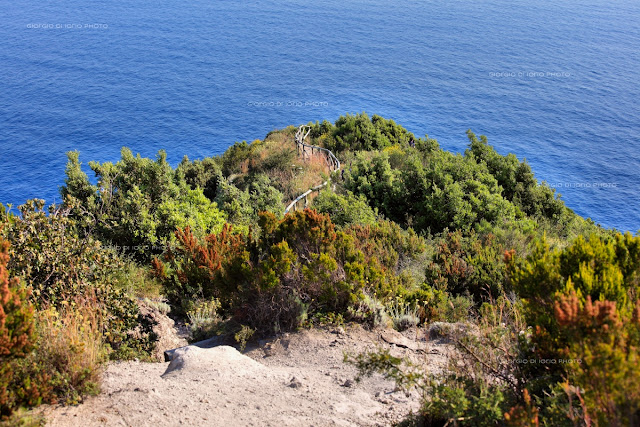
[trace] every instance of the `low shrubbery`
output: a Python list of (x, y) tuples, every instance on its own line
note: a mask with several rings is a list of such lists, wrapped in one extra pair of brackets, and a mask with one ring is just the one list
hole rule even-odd
[[(90, 236), (84, 235), (65, 209), (51, 207), (47, 215), (43, 209), (45, 203), (36, 200), (19, 207), (21, 216), (3, 215), (1, 228), (2, 256), (0, 270), (2, 278), (2, 306), (0, 322), (3, 328), (0, 342), (5, 348), (0, 353), (2, 360), (2, 393), (0, 401), (2, 416), (8, 416), (19, 408), (33, 406), (43, 402), (78, 403), (85, 395), (97, 392), (99, 385), (100, 366), (108, 358), (122, 358), (143, 357), (153, 349), (155, 337), (149, 320), (141, 316), (136, 301), (119, 288), (118, 283), (127, 282), (128, 274), (121, 259), (113, 251), (106, 249)], [(10, 250), (2, 238), (7, 239), (11, 244)], [(9, 275), (14, 276), (12, 280), (5, 280)]]
[(388, 222), (381, 222), (371, 226), (354, 226), (338, 232), (329, 217), (310, 210), (291, 213), (281, 220), (269, 213), (260, 213), (260, 236), (234, 232), (231, 226), (226, 226), (222, 232), (199, 240), (187, 229), (177, 233), (179, 247), (154, 263), (157, 274), (163, 281), (166, 293), (174, 305), (186, 312), (192, 310), (191, 301), (219, 298), (223, 309), (236, 316), (238, 320), (262, 331), (294, 328), (317, 312), (346, 314), (349, 308), (364, 298), (365, 293), (374, 295), (382, 299), (395, 295), (402, 287), (401, 265), (403, 260), (413, 257), (422, 250), (420, 238)]
[(7, 269), (9, 261), (9, 243), (0, 237), (0, 418), (7, 416), (21, 403), (16, 395), (16, 390), (12, 387), (14, 380), (16, 363), (27, 355), (33, 347), (33, 336), (34, 330), (33, 309), (28, 300), (29, 292), (16, 277), (11, 278)]
[(78, 152), (68, 152), (65, 186), (60, 189), (66, 206), (80, 227), (103, 243), (134, 256), (140, 260), (148, 260), (155, 254), (163, 253), (167, 245), (172, 244), (172, 237), (176, 227), (190, 226), (194, 233), (203, 235), (220, 229), (225, 218), (214, 203), (204, 196), (202, 188), (198, 187), (191, 189), (185, 180), (185, 172), (172, 169), (166, 161), (166, 152), (160, 151), (155, 161), (133, 155), (129, 149), (123, 148), (121, 160), (114, 164), (93, 162), (88, 163), (97, 176), (97, 185), (91, 184), (87, 175), (82, 171)]
[(331, 217), (333, 223), (341, 227), (353, 224), (364, 225), (372, 225), (377, 219), (377, 211), (369, 206), (366, 198), (362, 196), (358, 197), (348, 191), (345, 196), (326, 190), (321, 192), (313, 201), (313, 208), (319, 212), (327, 214)]
[(498, 242), (492, 234), (480, 236), (473, 232), (465, 235), (459, 231), (447, 233), (436, 245), (436, 249), (431, 263), (428, 264), (426, 278), (435, 287), (454, 295), (470, 295), (477, 303), (497, 298), (510, 292), (506, 286), (504, 274), (505, 266), (503, 259), (505, 248)]
[[(154, 338), (149, 322), (142, 318), (136, 302), (116, 285), (122, 278), (124, 264), (114, 251), (107, 249), (89, 235), (82, 236), (82, 230), (78, 230), (73, 219), (68, 214), (68, 210), (53, 207), (45, 214), (43, 201), (31, 201), (20, 207), (21, 217), (11, 217), (4, 229), (4, 234), (12, 245), (11, 258), (8, 269), (23, 282), (30, 285), (32, 292), (31, 299), (38, 309), (53, 308), (57, 309), (69, 307), (90, 296), (96, 300), (106, 342), (114, 352), (113, 357), (134, 352), (149, 352), (153, 347)], [(129, 332), (142, 326), (142, 338), (136, 337)]]
[(451, 330), (450, 337), (459, 351), (451, 360), (449, 370), (442, 375), (433, 375), (419, 367), (385, 353), (370, 353), (351, 358), (364, 375), (379, 371), (405, 387), (417, 387), (424, 392), (422, 418), (429, 426), (450, 423), (461, 425), (636, 425), (640, 420), (640, 375), (638, 350), (640, 346), (640, 302), (637, 291), (640, 268), (640, 237), (618, 234), (612, 238), (594, 235), (588, 239), (580, 238), (562, 249), (551, 250), (542, 238), (525, 260), (508, 251), (505, 257), (507, 279), (521, 298), (510, 299), (504, 296), (481, 304), (470, 326)]

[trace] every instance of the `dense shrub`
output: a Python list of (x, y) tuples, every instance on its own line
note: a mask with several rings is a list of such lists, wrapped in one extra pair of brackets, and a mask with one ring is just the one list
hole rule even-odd
[(93, 185), (82, 170), (78, 152), (68, 152), (65, 186), (60, 189), (66, 205), (73, 208), (72, 213), (82, 227), (105, 243), (110, 244), (143, 260), (149, 260), (154, 253), (161, 253), (170, 242), (176, 227), (190, 225), (194, 232), (201, 234), (219, 231), (224, 221), (224, 217), (213, 203), (204, 196), (200, 187), (191, 190), (185, 180), (184, 173), (173, 170), (167, 162), (165, 152), (159, 151), (156, 161), (133, 155), (129, 149), (123, 148), (121, 153), (122, 157), (116, 164), (92, 162), (88, 163), (97, 176), (97, 184)]
[[(588, 239), (580, 237), (564, 249), (550, 250), (545, 240), (539, 241), (534, 252), (524, 260), (519, 260), (511, 254), (507, 255), (508, 275), (515, 288), (523, 298), (527, 320), (534, 328), (530, 341), (522, 346), (525, 356), (538, 360), (570, 360), (574, 363), (533, 366), (523, 370), (523, 381), (527, 381), (533, 394), (541, 399), (546, 394), (545, 405), (568, 418), (576, 418), (586, 423), (615, 421), (619, 425), (638, 423), (640, 401), (637, 392), (640, 376), (637, 366), (640, 341), (638, 294), (638, 275), (640, 271), (640, 238), (628, 234), (617, 234), (613, 238), (593, 235)], [(546, 409), (540, 412), (542, 418), (554, 415)], [(574, 408), (577, 401), (580, 407)]]
[(315, 138), (322, 138), (322, 144), (327, 148), (337, 153), (347, 150), (357, 151), (362, 150), (380, 150), (386, 147), (396, 144), (408, 145), (415, 136), (401, 126), (397, 125), (394, 121), (385, 119), (377, 115), (370, 117), (364, 112), (359, 114), (342, 116), (332, 126), (329, 122), (317, 123), (312, 126), (311, 136)]
[[(220, 230), (225, 217), (223, 213), (217, 208), (216, 204), (207, 199), (199, 189), (193, 190), (187, 189), (180, 198), (174, 199), (168, 199), (162, 202), (158, 207), (155, 214), (158, 223), (156, 230), (158, 236), (172, 236), (176, 229), (181, 228), (189, 227), (197, 233), (202, 236), (208, 233)], [(164, 241), (171, 242), (173, 241), (171, 237), (168, 238), (164, 237)]]
[(258, 219), (258, 213), (264, 211), (268, 211), (280, 216), (283, 210), (283, 195), (278, 189), (271, 185), (269, 178), (264, 174), (256, 174), (249, 176), (243, 180), (242, 185), (237, 186), (224, 179), (220, 180), (218, 194), (215, 200), (222, 211), (226, 213), (229, 222), (237, 226), (245, 227), (256, 226)]
[(9, 259), (8, 242), (2, 241), (0, 253), (0, 362), (0, 417), (4, 418), (19, 408), (35, 406), (43, 402), (78, 403), (84, 395), (97, 392), (99, 382), (100, 366), (106, 354), (102, 336), (101, 319), (102, 312), (95, 299), (75, 300), (58, 310), (51, 308), (38, 312), (34, 315), (32, 306), (28, 302), (28, 294), (25, 288), (20, 288), (17, 278), (9, 280), (7, 266)]
[(218, 185), (222, 176), (222, 170), (220, 164), (220, 159), (217, 157), (211, 157), (200, 160), (190, 161), (186, 155), (177, 168), (177, 173), (182, 175), (186, 183), (194, 190), (198, 188), (202, 189), (203, 193), (209, 200), (213, 201), (217, 195)]
[(538, 184), (530, 167), (526, 162), (519, 162), (516, 156), (511, 153), (506, 156), (499, 155), (488, 143), (487, 137), (483, 135), (478, 139), (474, 133), (468, 129), (467, 133), (470, 143), (465, 155), (474, 158), (477, 162), (486, 164), (490, 172), (496, 179), (503, 190), (503, 197), (512, 202), (526, 214), (534, 217), (539, 216), (551, 219), (558, 220), (563, 216), (566, 208), (559, 198), (555, 198), (555, 190), (543, 185)]
[[(640, 302), (637, 291), (640, 256), (640, 237), (618, 234), (613, 237), (593, 235), (589, 239), (579, 238), (566, 247), (551, 250), (543, 238), (525, 259), (517, 258), (513, 252), (506, 252), (507, 277), (522, 299), (514, 300), (501, 296), (480, 306), (473, 326), (460, 327), (448, 332), (458, 351), (452, 358), (449, 370), (441, 377), (384, 353), (364, 354), (352, 359), (363, 373), (380, 372), (406, 387), (417, 386), (425, 392), (422, 411), (423, 421), (429, 424), (488, 425), (636, 425), (640, 420), (640, 371), (639, 367), (640, 331)], [(406, 301), (436, 299), (441, 292), (426, 287), (404, 297)], [(455, 245), (462, 237), (453, 234), (446, 237), (447, 246)], [(448, 253), (444, 260), (455, 260), (459, 255)]]
[(558, 295), (567, 295), (574, 291), (582, 305), (588, 296), (593, 300), (607, 300), (616, 302), (620, 310), (629, 310), (629, 302), (638, 296), (638, 279), (640, 272), (640, 237), (633, 237), (628, 233), (624, 235), (619, 234), (612, 238), (593, 235), (588, 239), (580, 236), (573, 243), (561, 250), (551, 250), (545, 238), (538, 241), (533, 252), (524, 260), (511, 255), (507, 257), (509, 279), (518, 293), (526, 302), (526, 308), (530, 321), (553, 335), (557, 333), (557, 323), (554, 317), (554, 307)]
[(338, 194), (329, 190), (322, 191), (313, 201), (313, 208), (319, 212), (328, 214), (331, 218), (333, 223), (339, 226), (344, 226), (352, 224), (369, 225), (373, 224), (377, 218), (377, 211), (373, 209), (368, 205), (367, 200), (364, 196), (356, 196), (352, 193), (348, 192), (344, 195)]
[(477, 303), (486, 300), (495, 299), (509, 292), (505, 287), (504, 270), (504, 249), (491, 233), (482, 236), (472, 232), (465, 236), (459, 231), (447, 233), (437, 244), (432, 260), (427, 267), (426, 280), (438, 289), (444, 290), (454, 295), (471, 295)]
[[(260, 214), (260, 227), (262, 231), (259, 237), (233, 232), (231, 226), (226, 226), (221, 233), (208, 236), (203, 241), (198, 239), (187, 229), (177, 233), (179, 244), (177, 249), (166, 254), (163, 261), (154, 260), (155, 271), (163, 282), (170, 301), (184, 311), (192, 310), (189, 301), (205, 301), (218, 298), (223, 309), (236, 316), (238, 321), (262, 331), (295, 328), (305, 319), (319, 312), (346, 314), (351, 305), (363, 298), (365, 292), (384, 298), (394, 294), (401, 283), (389, 259), (378, 258), (371, 248), (361, 250), (353, 235), (336, 230), (329, 217), (309, 210), (289, 214), (280, 220), (275, 215), (265, 212)], [(398, 250), (415, 250), (416, 243), (404, 243)], [(397, 264), (400, 255), (396, 254), (390, 259)], [(375, 230), (361, 229), (363, 233), (375, 233)]]
[(497, 182), (484, 165), (476, 163), (473, 159), (454, 155), (443, 151), (439, 151), (423, 155), (416, 150), (408, 150), (403, 157), (391, 152), (371, 153), (359, 153), (345, 172), (345, 187), (356, 194), (365, 196), (370, 205), (390, 219), (401, 224), (412, 225), (418, 230), (438, 232), (447, 228), (454, 229), (469, 230), (483, 221), (494, 223), (499, 220), (516, 219), (516, 209), (511, 203), (503, 198)]
[(386, 270), (399, 274), (410, 268), (415, 261), (420, 262), (419, 259), (426, 249), (426, 242), (424, 238), (417, 235), (412, 228), (404, 229), (394, 222), (386, 220), (379, 220), (373, 223), (365, 225), (353, 224), (343, 230), (346, 234), (354, 237), (354, 244), (364, 253), (366, 261), (375, 257)]
[(10, 278), (7, 268), (9, 261), (9, 243), (0, 237), (0, 419), (11, 414), (17, 405), (15, 393), (11, 386), (15, 373), (16, 361), (24, 357), (32, 349), (34, 328), (33, 315), (33, 309), (28, 300), (29, 294), (26, 288), (20, 286), (18, 278)]
[(23, 407), (32, 407), (44, 403), (78, 404), (88, 395), (96, 394), (99, 390), (99, 384), (102, 364), (107, 357), (97, 316), (99, 312), (89, 305), (65, 308), (59, 311), (52, 308), (37, 312), (36, 317), (36, 331), (33, 349), (21, 358), (13, 360), (8, 366), (8, 381), (4, 384), (10, 399), (2, 407), (5, 414)]
[(538, 184), (528, 164), (520, 161), (512, 154), (501, 156), (489, 145), (485, 136), (477, 137), (468, 130), (469, 146), (464, 155), (456, 155), (439, 149), (437, 142), (431, 139), (414, 139), (413, 135), (391, 121), (374, 115), (371, 119), (364, 113), (339, 117), (335, 125), (325, 121), (311, 125), (311, 136), (315, 143), (339, 152), (342, 157), (346, 180), (343, 186), (358, 196), (364, 196), (368, 204), (386, 217), (400, 224), (414, 227), (418, 231), (440, 232), (446, 229), (467, 231), (478, 227), (483, 223), (495, 224), (530, 218), (541, 221), (551, 234), (565, 238), (571, 235), (570, 228), (597, 231), (591, 224), (578, 224), (574, 215), (548, 186)]
[(245, 141), (241, 142), (237, 142), (226, 150), (221, 157), (222, 172), (224, 176), (230, 176), (242, 172), (246, 172), (246, 168), (247, 166), (245, 162), (249, 159), (256, 145), (249, 144)]
[[(136, 302), (115, 286), (118, 271), (123, 268), (123, 263), (113, 251), (108, 250), (90, 236), (82, 236), (78, 231), (74, 220), (68, 216), (68, 209), (50, 207), (47, 215), (44, 210), (44, 201), (34, 200), (20, 206), (21, 217), (12, 217), (4, 228), (4, 234), (12, 245), (9, 270), (24, 283), (31, 284), (32, 294), (31, 298), (37, 308), (42, 309), (50, 307), (57, 308), (67, 307), (88, 296), (95, 297), (106, 341), (114, 351), (114, 357), (133, 348), (148, 353), (153, 347), (154, 337), (148, 324), (141, 316)], [(141, 324), (145, 325), (143, 336), (139, 339), (127, 333)]]
[(555, 306), (555, 317), (568, 344), (562, 353), (566, 359), (580, 361), (567, 365), (567, 375), (566, 392), (572, 393), (575, 400), (583, 399), (582, 417), (599, 425), (637, 425), (640, 421), (640, 299), (635, 303), (632, 313), (619, 312), (616, 302), (608, 301), (598, 301), (592, 302), (589, 296), (583, 305), (575, 294), (560, 297)]

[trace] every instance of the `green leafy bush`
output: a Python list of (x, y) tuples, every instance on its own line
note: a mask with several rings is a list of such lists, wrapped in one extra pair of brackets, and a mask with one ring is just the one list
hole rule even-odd
[[(61, 191), (66, 206), (70, 207), (80, 226), (104, 242), (124, 252), (134, 254), (138, 259), (149, 260), (155, 254), (162, 253), (170, 243), (175, 227), (190, 225), (195, 233), (202, 234), (219, 231), (225, 218), (217, 209), (216, 205), (204, 196), (202, 188), (191, 189), (185, 180), (184, 166), (182, 171), (174, 171), (167, 162), (165, 151), (159, 151), (156, 161), (133, 155), (129, 149), (123, 148), (121, 152), (122, 158), (116, 164), (92, 162), (88, 163), (97, 176), (97, 184), (93, 185), (82, 170), (78, 152), (69, 152), (66, 173), (67, 177)], [(196, 182), (200, 182), (194, 177), (190, 177)]]
[(235, 144), (227, 149), (221, 157), (222, 171), (223, 175), (228, 177), (233, 174), (244, 172), (242, 169), (247, 167), (245, 163), (243, 167), (243, 163), (249, 159), (253, 152), (255, 145), (247, 144), (247, 142), (245, 141), (233, 143)]
[(401, 224), (411, 225), (423, 231), (440, 232), (446, 228), (468, 230), (483, 221), (494, 223), (499, 220), (515, 219), (516, 209), (511, 203), (503, 198), (497, 182), (484, 165), (476, 163), (474, 159), (441, 151), (422, 153), (408, 148), (404, 156), (394, 156), (388, 152), (366, 153), (358, 153), (345, 172), (345, 187), (356, 194), (365, 196), (369, 204), (390, 219)]
[(471, 131), (467, 132), (469, 147), (462, 156), (441, 150), (436, 141), (428, 138), (415, 140), (413, 135), (393, 122), (374, 115), (371, 119), (363, 113), (353, 116), (341, 116), (334, 125), (328, 122), (311, 124), (311, 136), (315, 143), (336, 151), (342, 157), (345, 180), (344, 187), (358, 196), (364, 196), (368, 204), (389, 219), (400, 224), (413, 227), (419, 231), (437, 233), (447, 229), (468, 231), (486, 223), (496, 225), (502, 222), (514, 223), (529, 218), (540, 221), (549, 232), (564, 238), (581, 229), (597, 231), (593, 224), (586, 224), (568, 209), (552, 189), (537, 182), (528, 164), (520, 161), (512, 154), (501, 156), (489, 145), (485, 136), (476, 137)]
[(211, 157), (200, 160), (190, 161), (186, 155), (177, 168), (177, 173), (181, 174), (187, 184), (194, 190), (198, 188), (202, 189), (203, 193), (209, 200), (213, 201), (217, 195), (218, 185), (222, 177), (222, 170), (220, 164), (220, 158), (216, 157)]
[(359, 114), (342, 116), (336, 121), (334, 126), (327, 122), (312, 124), (312, 137), (319, 138), (326, 134), (322, 144), (327, 148), (337, 153), (347, 150), (357, 151), (362, 150), (380, 150), (395, 144), (401, 144), (408, 145), (414, 136), (401, 126), (397, 125), (394, 121), (385, 119), (377, 115), (370, 117), (364, 112)]
[[(38, 309), (67, 307), (88, 296), (93, 296), (97, 301), (105, 339), (114, 352), (113, 357), (133, 349), (146, 353), (153, 349), (155, 337), (151, 331), (151, 324), (141, 316), (136, 302), (117, 287), (118, 274), (123, 268), (123, 263), (114, 252), (105, 248), (90, 236), (82, 236), (78, 231), (74, 220), (68, 215), (69, 209), (50, 207), (48, 215), (44, 212), (44, 201), (36, 200), (20, 206), (21, 217), (12, 217), (2, 231), (12, 245), (9, 270), (24, 283), (31, 284), (32, 300)], [(137, 338), (129, 332), (142, 324), (142, 336)]]
[(465, 155), (474, 158), (477, 162), (486, 164), (490, 172), (497, 180), (503, 191), (503, 197), (512, 202), (522, 211), (528, 215), (535, 217), (540, 216), (558, 221), (565, 213), (566, 207), (555, 195), (555, 190), (543, 185), (538, 184), (530, 167), (526, 162), (519, 162), (516, 156), (510, 153), (506, 156), (502, 156), (496, 152), (494, 148), (489, 145), (486, 136), (482, 135), (479, 140), (474, 133), (468, 129), (467, 133), (470, 143)]
[(525, 259), (520, 259), (512, 254), (507, 255), (508, 276), (513, 287), (524, 300), (527, 314), (532, 323), (547, 331), (554, 337), (557, 332), (557, 323), (554, 316), (554, 305), (559, 295), (567, 295), (575, 291), (582, 305), (589, 296), (593, 301), (604, 300), (616, 302), (620, 310), (630, 310), (629, 303), (637, 295), (638, 279), (640, 272), (640, 237), (633, 237), (628, 233), (624, 235), (618, 234), (612, 238), (594, 235), (587, 239), (580, 236), (571, 244), (563, 249), (551, 250), (545, 238), (537, 241), (533, 252)]
[(254, 175), (249, 175), (242, 183), (241, 187), (231, 184), (228, 180), (224, 179), (219, 183), (219, 191), (215, 200), (222, 211), (227, 214), (228, 221), (238, 227), (243, 227), (246, 229), (250, 226), (256, 226), (258, 219), (258, 213), (264, 211), (268, 211), (273, 213), (278, 216), (282, 216), (284, 195), (272, 185), (266, 174), (256, 174)]
[(367, 203), (367, 199), (363, 196), (356, 196), (350, 192), (345, 195), (341, 195), (328, 190), (321, 192), (313, 201), (313, 208), (319, 212), (328, 214), (331, 218), (333, 223), (341, 227), (351, 225), (349, 224), (372, 225), (377, 219), (377, 211), (371, 208)]

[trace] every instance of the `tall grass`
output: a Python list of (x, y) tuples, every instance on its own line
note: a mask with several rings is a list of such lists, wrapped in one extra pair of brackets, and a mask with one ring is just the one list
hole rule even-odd
[(97, 394), (99, 388), (102, 364), (107, 360), (107, 354), (101, 332), (99, 312), (90, 302), (84, 305), (74, 304), (61, 310), (47, 309), (39, 312), (36, 319), (37, 331), (37, 350), (31, 357), (31, 362), (50, 378), (51, 395), (49, 400), (70, 404), (78, 403), (85, 394)]

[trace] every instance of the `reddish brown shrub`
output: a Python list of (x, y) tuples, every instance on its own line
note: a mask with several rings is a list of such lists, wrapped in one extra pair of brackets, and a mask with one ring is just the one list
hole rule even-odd
[(33, 309), (28, 301), (29, 291), (21, 287), (17, 278), (9, 278), (7, 267), (9, 260), (9, 243), (0, 238), (0, 416), (5, 416), (11, 414), (13, 398), (9, 386), (14, 376), (12, 362), (25, 356), (32, 346), (32, 339), (34, 330)]

